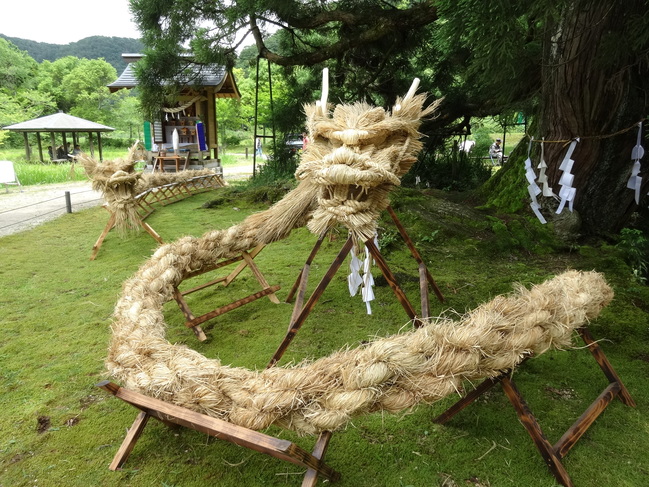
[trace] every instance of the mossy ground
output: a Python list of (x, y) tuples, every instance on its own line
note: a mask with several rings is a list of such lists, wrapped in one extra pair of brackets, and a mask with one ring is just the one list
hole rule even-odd
[[(0, 349), (0, 487), (39, 486), (271, 486), (300, 485), (301, 468), (185, 429), (172, 430), (153, 420), (148, 425), (122, 471), (110, 472), (107, 468), (137, 411), (93, 386), (106, 377), (103, 363), (109, 338), (112, 309), (123, 283), (155, 249), (156, 243), (144, 233), (121, 238), (111, 231), (94, 262), (88, 260), (91, 248), (106, 223), (107, 213), (98, 208), (68, 215), (27, 232), (0, 239), (0, 302), (3, 308)], [(568, 455), (564, 462), (576, 485), (649, 486), (649, 388), (646, 379), (649, 374), (649, 288), (636, 281), (619, 252), (609, 245), (567, 246), (553, 240), (549, 231), (528, 218), (499, 215), (477, 209), (478, 202), (465, 200), (463, 195), (402, 189), (393, 194), (393, 205), (447, 300), (442, 304), (431, 295), (432, 315), (440, 315), (451, 309), (461, 313), (512, 289), (512, 282), (537, 283), (569, 268), (602, 271), (617, 293), (615, 299), (590, 328), (639, 405), (634, 410), (615, 401)], [(431, 421), (457, 398), (453, 397), (398, 415), (373, 415), (355, 419), (345, 430), (334, 434), (325, 461), (343, 474), (339, 486), (552, 486), (555, 482), (502, 392), (496, 388), (442, 427)], [(281, 364), (320, 357), (376, 336), (395, 333), (407, 325), (408, 318), (383, 279), (378, 279), (372, 315), (367, 315), (359, 297), (349, 298), (344, 264), (283, 357)], [(285, 333), (293, 306), (263, 298), (204, 324), (209, 340), (200, 344), (183, 325), (183, 317), (173, 301), (164, 306), (169, 341), (187, 345), (228, 365), (263, 369)], [(550, 440), (555, 442), (607, 384), (602, 374), (586, 350), (552, 352), (525, 363), (514, 377)], [(166, 241), (232, 225), (281, 196), (281, 189), (257, 190), (255, 198), (235, 187), (202, 194), (156, 211), (147, 221)], [(285, 240), (269, 245), (255, 260), (270, 284), (282, 285), (277, 297), (284, 301), (316, 239), (302, 228)], [(419, 307), (417, 267), (387, 214), (380, 221), (382, 251), (415, 308)], [(213, 288), (187, 297), (197, 315), (259, 290), (256, 280), (247, 272), (229, 286)], [(341, 247), (346, 233), (338, 229), (326, 240), (313, 265), (308, 287), (312, 291)], [(315, 440), (272, 428), (269, 432), (310, 450)]]

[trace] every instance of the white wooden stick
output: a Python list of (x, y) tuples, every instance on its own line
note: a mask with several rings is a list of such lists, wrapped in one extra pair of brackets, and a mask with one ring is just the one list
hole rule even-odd
[(322, 75), (323, 76), (322, 81), (322, 91), (320, 103), (320, 107), (322, 111), (322, 115), (326, 116), (327, 112), (327, 105), (328, 93), (329, 89), (328, 68), (324, 68)]
[[(402, 103), (412, 98), (415, 94), (420, 82), (420, 78), (414, 78), (410, 88), (405, 96), (402, 101)], [(401, 108), (401, 104), (396, 104), (394, 108), (395, 112), (400, 110)]]

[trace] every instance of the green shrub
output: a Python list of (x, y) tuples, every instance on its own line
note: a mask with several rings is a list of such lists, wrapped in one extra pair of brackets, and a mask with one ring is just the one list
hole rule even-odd
[(443, 153), (431, 152), (422, 155), (411, 171), (402, 178), (402, 184), (409, 186), (415, 186), (418, 176), (422, 185), (438, 189), (458, 191), (465, 191), (474, 189), (489, 179), (491, 172), (490, 168), (484, 165), (482, 159), (471, 156), (453, 146), (449, 152), (445, 151)]
[(646, 283), (649, 276), (649, 239), (641, 230), (637, 229), (624, 228), (620, 233), (620, 239), (616, 247), (622, 251), (625, 261), (629, 264), (636, 279), (642, 283)]

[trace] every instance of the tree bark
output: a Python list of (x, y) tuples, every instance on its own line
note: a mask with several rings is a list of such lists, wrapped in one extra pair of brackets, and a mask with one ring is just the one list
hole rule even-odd
[[(541, 112), (539, 131), (548, 140), (580, 139), (571, 158), (575, 161), (572, 172), (575, 177), (572, 186), (576, 188), (574, 207), (582, 219), (581, 233), (601, 235), (619, 231), (637, 208), (632, 190), (625, 186), (632, 170), (631, 151), (636, 142), (637, 124), (644, 117), (646, 108), (645, 95), (638, 87), (642, 85), (636, 82), (643, 73), (625, 58), (611, 59), (605, 55), (603, 37), (613, 35), (625, 25), (624, 19), (644, 6), (642, 1), (612, 2), (593, 0), (577, 0), (565, 11), (560, 22), (550, 31), (551, 36), (545, 42)], [(559, 168), (567, 149), (567, 143), (547, 143), (545, 147), (545, 159), (548, 165), (547, 175), (556, 194), (559, 189), (558, 183), (562, 173)], [(641, 195), (645, 196), (649, 187), (648, 163), (645, 159)]]

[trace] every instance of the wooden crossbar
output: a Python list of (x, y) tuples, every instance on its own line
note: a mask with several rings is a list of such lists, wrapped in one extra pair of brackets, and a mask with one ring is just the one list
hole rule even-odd
[(514, 408), (521, 423), (530, 436), (553, 475), (560, 484), (566, 487), (575, 487), (567, 471), (561, 461), (612, 401), (617, 397), (627, 406), (635, 407), (635, 402), (608, 360), (600, 346), (593, 338), (587, 327), (583, 327), (578, 330), (589, 351), (595, 359), (609, 382), (607, 386), (554, 445), (550, 443), (521, 393), (516, 386), (511, 376), (511, 371), (506, 371), (497, 377), (487, 379), (480, 384), (435, 419), (436, 423), (444, 424), (487, 391), (497, 384), (501, 385), (505, 394)]
[[(253, 260), (266, 245), (260, 244), (249, 252), (243, 252), (238, 256), (224, 260), (206, 268), (190, 273), (184, 277), (183, 281), (239, 262), (237, 267), (226, 276), (220, 277), (201, 284), (190, 289), (182, 291), (178, 287), (181, 283), (174, 287), (173, 296), (185, 318), (185, 325), (193, 331), (199, 341), (204, 341), (208, 338), (200, 326), (202, 323), (257, 300), (266, 296), (272, 303), (279, 304), (279, 300), (275, 294), (281, 288), (278, 284), (271, 287)], [(248, 267), (261, 287), (259, 291), (198, 316), (195, 316), (185, 299), (186, 295), (220, 284), (226, 287), (246, 268)]]
[(109, 381), (102, 381), (97, 386), (141, 411), (138, 415), (109, 466), (109, 470), (117, 470), (124, 465), (147, 424), (150, 416), (168, 424), (179, 425), (214, 437), (297, 465), (307, 469), (302, 487), (315, 487), (318, 476), (333, 482), (339, 480), (340, 474), (324, 463), (323, 459), (331, 436), (328, 432), (321, 434), (315, 445), (314, 452), (310, 453), (290, 441), (280, 439), (184, 408), (125, 389)]

